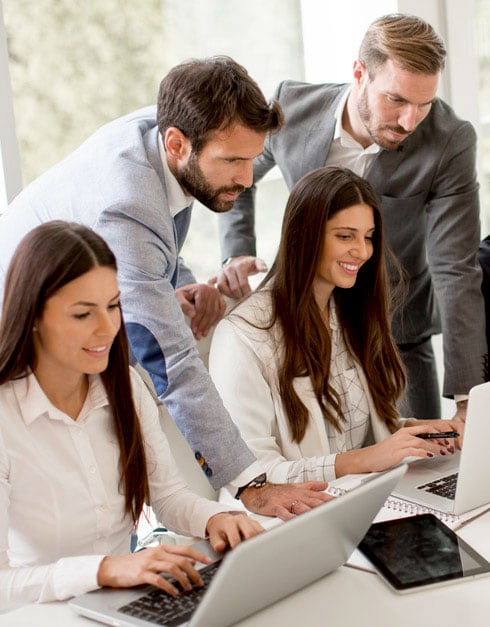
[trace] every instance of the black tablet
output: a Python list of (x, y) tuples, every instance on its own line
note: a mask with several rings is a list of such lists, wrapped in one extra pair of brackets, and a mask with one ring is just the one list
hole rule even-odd
[(436, 585), (465, 578), (478, 576), (490, 572), (490, 564), (435, 516), (431, 514), (425, 514), (382, 522), (373, 524), (358, 547), (389, 584), (398, 592), (408, 592), (424, 586)]

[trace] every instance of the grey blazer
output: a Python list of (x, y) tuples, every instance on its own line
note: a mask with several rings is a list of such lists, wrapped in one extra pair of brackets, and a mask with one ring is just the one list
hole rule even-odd
[[(388, 241), (405, 270), (408, 281), (408, 295), (402, 313), (393, 323), (393, 333), (398, 344), (413, 343), (443, 330), (445, 362), (444, 395), (466, 394), (472, 386), (483, 381), (483, 364), (486, 351), (484, 310), (481, 292), (481, 271), (476, 259), (480, 236), (478, 185), (476, 178), (476, 135), (471, 123), (458, 119), (448, 104), (437, 98), (427, 117), (396, 151), (381, 150), (366, 176), (381, 199), (385, 231)], [(347, 85), (328, 84), (316, 85), (287, 81), (280, 84), (275, 96), (283, 107), (286, 122), (281, 131), (268, 137), (264, 151), (254, 164), (254, 182), (259, 180), (277, 163), (290, 189), (306, 173), (325, 164), (335, 129), (335, 110)], [(241, 254), (255, 254), (254, 219), (254, 186), (238, 198), (232, 211), (220, 216), (220, 234), (223, 258)]]
[(117, 258), (119, 283), (122, 294), (122, 306), (132, 351), (140, 363), (149, 371), (158, 394), (189, 443), (196, 456), (200, 456), (203, 468), (215, 490), (226, 485), (255, 461), (227, 412), (197, 352), (195, 343), (174, 294), (174, 286), (193, 281), (191, 273), (180, 264), (179, 255), (190, 221), (190, 210), (184, 210), (173, 219), (168, 208), (163, 169), (158, 149), (155, 107), (148, 107), (105, 125), (63, 161), (50, 169), (20, 193), (0, 219), (0, 301), (3, 295), (4, 276), (15, 248), (25, 233), (41, 223), (54, 219), (70, 220), (90, 226), (107, 241)]

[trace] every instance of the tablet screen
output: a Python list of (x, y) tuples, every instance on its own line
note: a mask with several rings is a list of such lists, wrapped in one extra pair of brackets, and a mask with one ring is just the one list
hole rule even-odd
[(437, 518), (430, 513), (416, 516), (377, 523), (373, 524), (358, 547), (392, 586), (399, 591), (490, 572), (490, 564)]

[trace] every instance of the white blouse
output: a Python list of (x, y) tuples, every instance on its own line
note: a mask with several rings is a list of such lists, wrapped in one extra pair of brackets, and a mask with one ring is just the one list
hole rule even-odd
[(271, 301), (269, 290), (263, 289), (250, 296), (217, 325), (212, 340), (209, 363), (210, 373), (228, 411), (239, 428), (246, 443), (266, 470), (270, 481), (278, 483), (314, 480), (329, 481), (335, 478), (335, 458), (337, 453), (383, 440), (391, 434), (377, 414), (363, 370), (347, 350), (332, 306), (330, 322), (334, 338), (332, 349), (332, 381), (340, 396), (346, 421), (342, 423), (342, 432), (338, 433), (326, 422), (317, 400), (309, 377), (297, 377), (293, 382), (295, 390), (308, 410), (309, 418), (304, 438), (298, 443), (292, 440), (288, 418), (280, 394), (278, 372), (283, 350), (282, 332), (278, 323), (270, 329), (263, 328), (270, 322)]
[(339, 396), (342, 411), (345, 420), (341, 422), (341, 430), (339, 431), (329, 422), (325, 421), (331, 452), (340, 453), (364, 447), (369, 429), (370, 412), (366, 393), (361, 383), (354, 359), (347, 347), (338, 320), (334, 299), (331, 297), (329, 304), (329, 324), (331, 331), (330, 383)]
[[(20, 603), (60, 600), (97, 588), (97, 574), (100, 562), (106, 554), (129, 554), (132, 519), (124, 513), (124, 498), (119, 489), (119, 448), (105, 389), (99, 376), (91, 376), (88, 396), (76, 422), (52, 405), (40, 387), (33, 374), (0, 386), (0, 558), (0, 609)], [(207, 521), (213, 514), (229, 509), (191, 493), (180, 478), (166, 438), (160, 426), (157, 406), (137, 373), (132, 370), (131, 377), (134, 399), (144, 438), (149, 477), (151, 504), (159, 520), (178, 534), (204, 537)]]

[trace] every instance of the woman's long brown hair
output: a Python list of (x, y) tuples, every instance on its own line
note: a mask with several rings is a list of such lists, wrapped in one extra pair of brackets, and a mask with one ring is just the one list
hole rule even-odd
[[(380, 207), (376, 194), (368, 182), (347, 169), (327, 167), (315, 170), (303, 177), (292, 190), (285, 211), (279, 248), (275, 262), (260, 287), (271, 289), (272, 311), (269, 329), (278, 321), (282, 330), (283, 346), (279, 371), (280, 394), (288, 417), (293, 440), (299, 442), (303, 439), (308, 421), (308, 411), (293, 387), (295, 377), (310, 377), (317, 400), (326, 419), (339, 430), (344, 419), (338, 394), (329, 383), (330, 374), (331, 342), (314, 295), (313, 284), (323, 249), (326, 224), (337, 212), (357, 204), (366, 204), (373, 208), (375, 227), (373, 239), (373, 255), (360, 269), (354, 286), (348, 289), (335, 288), (333, 294), (340, 323), (347, 345), (365, 373), (376, 410), (391, 431), (395, 431), (397, 418), (396, 401), (405, 388), (405, 373), (390, 330), (390, 296), (388, 285)], [(391, 264), (398, 269), (397, 262), (388, 250)]]
[[(79, 224), (60, 221), (52, 221), (39, 226), (27, 234), (19, 244), (13, 256), (7, 273), (0, 329), (0, 384), (27, 376), (34, 366), (36, 357), (33, 339), (33, 328), (37, 319), (41, 316), (47, 300), (66, 284), (98, 266), (108, 267), (117, 270), (115, 257), (103, 239), (90, 229)], [(144, 505), (149, 499), (149, 487), (145, 452), (141, 430), (132, 395), (128, 359), (128, 343), (123, 321), (121, 327), (112, 345), (107, 369), (101, 374), (112, 412), (120, 450), (120, 486), (125, 492), (125, 511), (136, 522)]]

